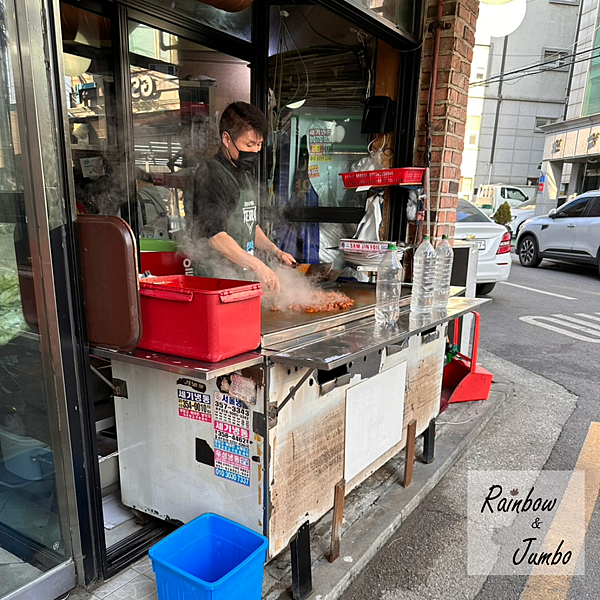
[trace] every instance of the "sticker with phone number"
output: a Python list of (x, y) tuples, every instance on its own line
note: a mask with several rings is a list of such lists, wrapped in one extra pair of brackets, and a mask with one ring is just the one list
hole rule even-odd
[(230, 472), (229, 470), (225, 470), (221, 468), (215, 468), (215, 475), (224, 479), (247, 486), (250, 486), (250, 477), (246, 476), (236, 473)]

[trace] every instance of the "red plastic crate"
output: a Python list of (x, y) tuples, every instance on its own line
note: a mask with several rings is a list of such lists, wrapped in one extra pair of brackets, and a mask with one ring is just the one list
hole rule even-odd
[(151, 274), (156, 276), (181, 275), (185, 274), (185, 267), (184, 265), (185, 257), (176, 252), (148, 251), (141, 251), (140, 256), (141, 272), (150, 271)]
[(410, 167), (400, 168), (377, 170), (357, 172), (341, 173), (345, 188), (354, 188), (364, 186), (381, 186), (418, 184), (422, 183), (425, 168)]
[(179, 275), (144, 279), (140, 280), (141, 305), (143, 334), (139, 347), (148, 350), (210, 362), (217, 362), (255, 349), (260, 345), (261, 331), (261, 305), (262, 287), (260, 283)]

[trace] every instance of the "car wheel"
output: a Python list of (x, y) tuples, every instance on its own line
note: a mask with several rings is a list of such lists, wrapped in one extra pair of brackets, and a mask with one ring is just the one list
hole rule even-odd
[(476, 287), (476, 295), (479, 296), (486, 295), (490, 293), (494, 289), (496, 284), (494, 283), (486, 283), (482, 284), (477, 284)]
[(517, 252), (521, 265), (525, 267), (536, 267), (541, 263), (541, 259), (538, 254), (538, 245), (536, 239), (531, 235), (527, 235), (520, 240), (519, 247)]

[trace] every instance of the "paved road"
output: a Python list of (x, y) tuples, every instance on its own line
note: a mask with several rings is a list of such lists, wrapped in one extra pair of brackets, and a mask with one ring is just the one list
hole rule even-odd
[[(495, 375), (516, 382), (515, 392), (494, 417), (479, 439), (393, 537), (341, 598), (345, 600), (386, 600), (451, 600), (455, 599), (508, 600), (524, 598), (525, 577), (476, 577), (467, 575), (466, 509), (466, 477), (469, 470), (510, 469), (572, 470), (577, 462), (591, 422), (600, 422), (600, 278), (596, 270), (560, 266), (544, 261), (538, 269), (525, 269), (515, 262), (508, 284), (499, 284), (490, 295), (493, 301), (482, 308), (481, 348), (483, 362)], [(573, 578), (563, 594), (533, 593), (526, 597), (542, 600), (597, 600), (600, 595), (600, 514), (596, 509), (589, 526), (585, 551), (585, 576)]]

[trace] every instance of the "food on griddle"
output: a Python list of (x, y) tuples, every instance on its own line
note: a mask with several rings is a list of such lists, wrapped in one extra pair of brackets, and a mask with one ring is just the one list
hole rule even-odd
[[(326, 312), (330, 312), (349, 308), (353, 306), (355, 301), (344, 294), (339, 292), (333, 292), (315, 291), (309, 302), (303, 303), (294, 303), (287, 305), (284, 309), (297, 312), (313, 313)], [(281, 311), (282, 307), (276, 304), (271, 307), (271, 311)]]

